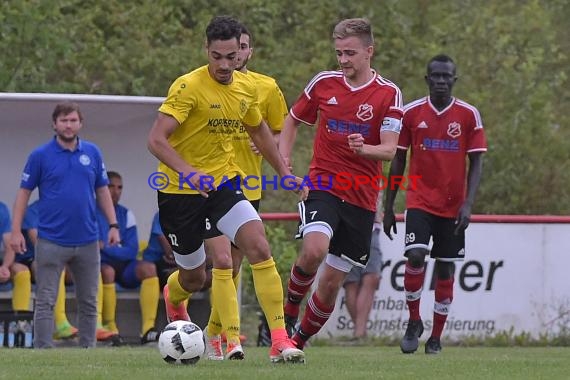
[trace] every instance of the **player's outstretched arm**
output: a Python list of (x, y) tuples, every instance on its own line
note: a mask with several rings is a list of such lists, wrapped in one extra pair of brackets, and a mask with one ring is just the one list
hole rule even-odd
[(385, 194), (386, 192), (384, 207), (383, 228), (386, 235), (393, 241), (393, 238), (391, 234), (392, 228), (395, 234), (397, 233), (396, 223), (394, 209), (394, 204), (399, 186), (397, 185), (394, 186), (391, 182), (393, 178), (401, 178), (404, 172), (406, 165), (407, 151), (403, 149), (398, 149), (391, 163), (389, 177), (389, 183), (385, 190)]

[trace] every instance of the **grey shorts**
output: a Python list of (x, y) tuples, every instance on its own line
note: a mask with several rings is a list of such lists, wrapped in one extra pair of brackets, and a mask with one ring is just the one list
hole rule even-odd
[(360, 282), (363, 275), (369, 273), (375, 273), (379, 274), (381, 272), (382, 262), (382, 253), (380, 247), (380, 229), (375, 229), (372, 233), (370, 252), (369, 260), (365, 267), (365, 268), (354, 266), (345, 278), (344, 283), (356, 282)]

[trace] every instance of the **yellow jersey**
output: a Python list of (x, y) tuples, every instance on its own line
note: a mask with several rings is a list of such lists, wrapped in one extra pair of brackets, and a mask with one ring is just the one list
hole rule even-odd
[[(236, 162), (232, 138), (238, 131), (246, 133), (242, 123), (249, 126), (258, 126), (262, 119), (258, 104), (256, 84), (249, 76), (234, 70), (232, 83), (223, 85), (210, 76), (207, 64), (176, 79), (170, 87), (167, 97), (158, 110), (175, 118), (180, 124), (168, 139), (169, 143), (184, 160), (198, 170), (212, 177), (217, 187), (222, 181), (245, 175)], [(189, 184), (190, 173), (179, 174), (161, 162), (157, 170), (168, 175), (169, 184), (162, 192), (198, 194)]]
[[(248, 71), (246, 75), (253, 79), (257, 88), (259, 107), (262, 117), (273, 131), (280, 132), (283, 127), (283, 123), (288, 111), (285, 99), (279, 87), (274, 79), (270, 77), (256, 72)], [(251, 149), (249, 144), (250, 138), (245, 130), (235, 130), (233, 137), (234, 146), (236, 155), (236, 161), (240, 168), (245, 172), (246, 176), (252, 176), (247, 181), (247, 186), (241, 187), (249, 201), (260, 200), (262, 190), (261, 169), (262, 155), (254, 153)]]

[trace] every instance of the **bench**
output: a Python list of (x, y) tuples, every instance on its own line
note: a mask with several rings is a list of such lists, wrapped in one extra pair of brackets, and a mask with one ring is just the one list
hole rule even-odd
[[(127, 290), (118, 288), (117, 295), (116, 321), (121, 335), (127, 343), (131, 343), (136, 344), (140, 342), (140, 334), (141, 320), (138, 289), (134, 290)], [(210, 310), (210, 300), (209, 291), (194, 293), (190, 300), (188, 309), (191, 320), (202, 328), (206, 326), (209, 318)], [(77, 325), (76, 321), (77, 317), (77, 305), (75, 301), (75, 293), (71, 285), (66, 288), (66, 311), (68, 319), (72, 324)], [(4, 284), (0, 288), (0, 312), (4, 312), (11, 311), (11, 304), (12, 292), (11, 287)], [(158, 310), (156, 324), (156, 328), (160, 330), (167, 324), (164, 302), (161, 294)], [(32, 300), (35, 299), (35, 294), (32, 290)]]

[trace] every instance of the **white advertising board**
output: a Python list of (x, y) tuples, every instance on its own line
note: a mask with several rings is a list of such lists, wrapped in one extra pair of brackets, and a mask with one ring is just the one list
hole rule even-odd
[[(567, 258), (570, 253), (570, 224), (472, 223), (466, 232), (466, 261), (456, 263), (454, 297), (444, 332), (445, 338), (458, 338), (471, 335), (480, 336), (492, 335), (500, 331), (513, 329), (515, 335), (525, 331), (536, 337), (540, 334), (556, 334), (562, 327), (570, 329), (570, 280), (567, 276)], [(405, 226), (399, 222), (397, 226), (399, 232), (392, 242), (382, 233), (383, 267), (381, 285), (376, 293), (368, 324), (368, 336), (401, 336), (405, 330), (408, 314), (403, 290), (404, 260), (402, 255)], [(345, 305), (344, 290), (340, 291), (334, 313), (319, 333), (319, 337), (348, 336), (352, 334), (353, 325)], [(426, 329), (425, 336), (429, 336), (432, 327), (434, 294), (432, 282), (434, 261), (428, 260), (420, 310)]]

